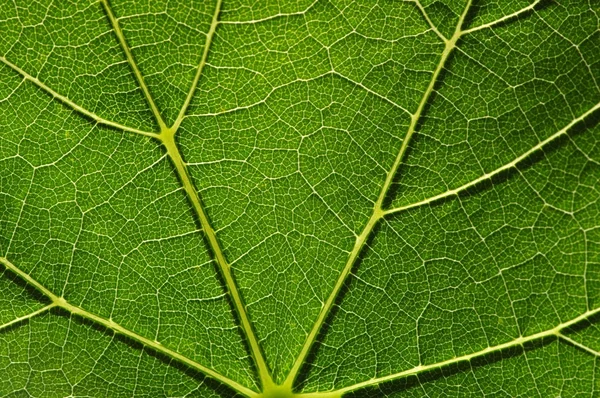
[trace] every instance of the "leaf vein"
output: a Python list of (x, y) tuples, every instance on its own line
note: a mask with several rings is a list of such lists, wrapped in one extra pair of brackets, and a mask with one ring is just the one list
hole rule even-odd
[(77, 306), (71, 304), (62, 297), (56, 295), (31, 276), (16, 266), (4, 257), (0, 257), (0, 263), (8, 269), (16, 274), (28, 284), (40, 292), (50, 300), (51, 304), (33, 313), (33, 316), (38, 314), (53, 307), (59, 307), (74, 315), (82, 317), (103, 326), (112, 331), (130, 338), (153, 350), (164, 354), (190, 367), (199, 371), (231, 388), (237, 392), (249, 398), (256, 397), (258, 394), (254, 391), (230, 379), (214, 370), (203, 365), (185, 356), (162, 345), (160, 342), (151, 340), (132, 331), (124, 327), (110, 319), (106, 319)]

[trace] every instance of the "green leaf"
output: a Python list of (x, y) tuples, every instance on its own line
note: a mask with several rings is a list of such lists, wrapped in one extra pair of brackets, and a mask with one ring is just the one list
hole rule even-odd
[(69, 2), (0, 0), (0, 396), (168, 396), (298, 398), (449, 396), (592, 396), (597, 394), (600, 341), (600, 4), (591, 0), (423, 0), (169, 1), (102, 0)]

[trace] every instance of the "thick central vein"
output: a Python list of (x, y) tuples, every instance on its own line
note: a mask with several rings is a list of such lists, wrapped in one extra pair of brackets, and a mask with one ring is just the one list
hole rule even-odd
[(355, 244), (335, 284), (333, 289), (322, 308), (309, 334), (284, 383), (286, 387), (292, 389), (294, 382), (321, 330), (345, 283), (365, 244), (379, 221), (384, 215), (383, 203), (392, 184), (397, 171), (406, 153), (408, 146), (436, 84), (438, 83), (439, 76), (462, 33), (461, 28), (472, 2), (468, 1), (466, 6), (458, 21), (454, 34), (449, 40), (445, 41), (445, 47), (415, 113), (411, 115), (411, 120), (398, 153), (391, 168), (388, 172), (370, 218), (363, 230), (356, 239)]
[(260, 349), (258, 340), (253, 329), (247, 312), (231, 270), (231, 268), (217, 239), (215, 232), (203, 207), (197, 191), (192, 182), (180, 152), (175, 142), (173, 133), (168, 133), (168, 130), (161, 135), (161, 139), (167, 150), (167, 152), (173, 163), (177, 174), (192, 205), (207, 239), (208, 244), (212, 251), (231, 297), (242, 327), (244, 333), (251, 350), (252, 356), (255, 362), (263, 387), (272, 385), (272, 379), (264, 358)]
[(259, 341), (254, 331), (230, 266), (213, 229), (208, 216), (203, 206), (198, 192), (193, 183), (175, 139), (177, 131), (184, 117), (195, 91), (203, 69), (206, 64), (209, 49), (217, 27), (222, 0), (218, 0), (215, 9), (199, 65), (186, 99), (172, 127), (168, 128), (162, 128), (158, 138), (164, 145), (191, 204), (204, 232), (209, 246), (212, 252), (230, 295), (253, 359), (256, 366), (263, 389), (271, 387), (273, 383), (271, 375), (259, 345)]
[(204, 208), (197, 190), (192, 181), (175, 138), (178, 129), (190, 104), (208, 56), (209, 49), (217, 27), (222, 0), (217, 0), (214, 13), (197, 70), (186, 98), (174, 123), (171, 127), (167, 126), (156, 104), (132, 55), (118, 22), (109, 5), (107, 0), (100, 0), (103, 5), (128, 61), (134, 73), (160, 128), (160, 132), (156, 137), (164, 146), (175, 168), (176, 173), (182, 184), (195, 213), (205, 234), (209, 246), (213, 254), (230, 295), (241, 324), (242, 330), (250, 347), (251, 353), (258, 371), (259, 377), (263, 388), (273, 385), (272, 378), (265, 360), (260, 349), (258, 340), (255, 334), (241, 296), (231, 270)]

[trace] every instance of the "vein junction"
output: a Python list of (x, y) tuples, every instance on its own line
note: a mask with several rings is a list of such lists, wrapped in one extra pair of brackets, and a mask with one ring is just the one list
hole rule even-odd
[(113, 14), (107, 1), (103, 0), (102, 3), (113, 26), (122, 47), (160, 127), (160, 132), (156, 137), (164, 146), (175, 168), (176, 173), (181, 182), (199, 221), (226, 285), (241, 324), (241, 328), (249, 345), (258, 373), (263, 388), (268, 388), (273, 385), (273, 382), (248, 315), (232, 273), (231, 268), (227, 261), (199, 197), (198, 192), (194, 186), (176, 142), (176, 134), (192, 98), (206, 62), (210, 46), (218, 24), (218, 18), (223, 0), (217, 0), (210, 28), (208, 32), (204, 49), (193, 81), (185, 101), (177, 118), (171, 127), (167, 127), (156, 105), (132, 56), (116, 18)]

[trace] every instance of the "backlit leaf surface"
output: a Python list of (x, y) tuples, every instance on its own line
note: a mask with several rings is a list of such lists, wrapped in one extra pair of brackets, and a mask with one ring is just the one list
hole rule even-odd
[(0, 1), (0, 396), (168, 396), (289, 398), (483, 396), (568, 397), (597, 395), (600, 335), (600, 4), (592, 0), (507, 1), (461, 0), (130, 1)]

